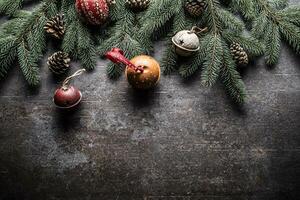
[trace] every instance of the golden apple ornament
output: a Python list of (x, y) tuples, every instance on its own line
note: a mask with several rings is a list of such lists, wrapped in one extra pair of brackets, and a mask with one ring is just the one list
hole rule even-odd
[(126, 57), (125, 59), (124, 53), (121, 49), (117, 48), (113, 48), (111, 51), (107, 52), (105, 56), (110, 60), (115, 63), (120, 64), (124, 64), (122, 65), (126, 66), (125, 74), (130, 85), (134, 88), (143, 90), (152, 88), (156, 86), (160, 79), (160, 76), (161, 72), (159, 63), (152, 57), (150, 56), (144, 55), (140, 55), (135, 57), (130, 60), (129, 61)]

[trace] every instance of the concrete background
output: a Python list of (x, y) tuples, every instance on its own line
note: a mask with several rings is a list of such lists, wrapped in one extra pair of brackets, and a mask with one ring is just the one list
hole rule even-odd
[[(300, 184), (300, 77), (300, 58), (283, 43), (279, 65), (272, 69), (266, 67), (261, 59), (242, 73), (249, 94), (246, 103), (242, 108), (232, 104), (219, 85), (209, 89), (200, 86), (200, 74), (186, 82), (176, 74), (169, 76), (163, 76), (159, 85), (155, 90), (144, 94), (139, 94), (130, 88), (123, 76), (120, 80), (114, 81), (107, 79), (105, 72), (105, 61), (99, 61), (97, 68), (91, 73), (76, 79), (73, 83), (83, 91), (84, 99), (78, 111), (63, 114), (52, 105), (52, 97), (55, 90), (59, 85), (59, 81), (53, 79), (43, 61), (41, 65), (42, 84), (38, 90), (32, 90), (28, 88), (17, 65), (10, 73), (7, 79), (0, 82), (0, 200), (7, 200), (135, 200), (139, 199), (150, 200), (225, 200), (229, 199), (244, 200), (283, 200), (298, 199)], [(164, 43), (157, 43), (155, 57), (160, 61)], [(78, 65), (73, 64), (72, 71), (78, 70)], [(55, 51), (50, 47), (47, 56)]]

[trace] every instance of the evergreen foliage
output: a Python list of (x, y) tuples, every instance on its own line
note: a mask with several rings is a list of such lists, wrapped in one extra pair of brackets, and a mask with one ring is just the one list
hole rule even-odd
[(0, 0), (0, 13), (3, 14), (7, 15), (11, 15), (15, 14), (17, 10), (19, 10), (22, 6), (23, 0), (16, 0), (12, 1), (8, 0)]
[[(230, 12), (221, 6), (219, 1), (215, 0), (206, 0), (207, 6), (202, 16), (197, 19), (192, 19), (185, 14), (183, 5), (184, 5), (185, 0), (177, 0), (172, 2), (181, 8), (173, 13), (173, 28), (172, 33), (167, 39), (171, 42), (171, 37), (177, 32), (183, 30), (190, 30), (193, 25), (197, 25), (200, 27), (208, 27), (209, 32), (204, 35), (200, 35), (200, 49), (198, 53), (182, 64), (179, 68), (179, 73), (182, 77), (187, 78), (193, 75), (199, 68), (202, 70), (201, 79), (202, 85), (209, 86), (214, 85), (218, 78), (221, 78), (228, 93), (236, 102), (241, 103), (243, 102), (245, 95), (245, 88), (240, 76), (236, 69), (237, 67), (230, 53), (230, 44), (237, 41), (252, 57), (261, 55), (263, 52), (263, 47), (259, 41), (250, 36), (245, 36), (244, 33), (245, 26), (242, 21)], [(179, 64), (183, 59), (177, 56), (172, 43), (168, 41), (168, 48), (167, 48), (162, 61), (162, 65), (164, 69), (164, 73), (168, 74), (177, 68)], [(149, 34), (160, 28), (164, 26), (165, 21), (162, 21), (155, 26), (150, 21), (146, 21), (144, 26), (150, 28), (144, 28)], [(163, 15), (163, 13), (156, 13), (157, 17)], [(164, 3), (169, 1), (160, 1)]]
[[(212, 86), (219, 78), (229, 95), (238, 103), (242, 103), (245, 98), (245, 88), (237, 69), (236, 63), (230, 51), (230, 45), (237, 42), (247, 53), (250, 59), (265, 54), (267, 64), (272, 65), (277, 63), (280, 51), (281, 40), (285, 40), (296, 52), (300, 53), (300, 6), (287, 7), (288, 0), (207, 0), (205, 9), (201, 17), (192, 17), (184, 10), (185, 0), (151, 0), (150, 6), (144, 12), (136, 12), (125, 6), (126, 0), (117, 0), (115, 5), (110, 8), (110, 19), (106, 25), (101, 27), (88, 26), (77, 14), (75, 8), (75, 0), (41, 0), (40, 4), (31, 11), (22, 10), (23, 5), (29, 0), (0, 0), (0, 14), (9, 16), (9, 20), (2, 24), (0, 28), (0, 78), (4, 78), (14, 62), (18, 63), (26, 79), (30, 85), (37, 85), (39, 81), (39, 74), (38, 63), (46, 47), (46, 38), (43, 27), (47, 20), (59, 13), (65, 14), (66, 31), (62, 43), (62, 50), (73, 58), (79, 60), (86, 69), (93, 69), (96, 65), (97, 55), (103, 55), (113, 47), (118, 47), (124, 50), (126, 57), (131, 58), (140, 54), (150, 54), (153, 50), (153, 41), (165, 37), (167, 46), (161, 62), (165, 75), (177, 70), (182, 77), (188, 78), (201, 69), (201, 84), (207, 86)], [(200, 42), (200, 50), (190, 58), (184, 59), (177, 55), (170, 39), (180, 30), (189, 30), (195, 25), (199, 27), (208, 27), (208, 32), (199, 34)], [(109, 63), (107, 69), (108, 77), (115, 78), (122, 74), (123, 69), (113, 63)], [(233, 13), (240, 13), (251, 26), (251, 34), (245, 34), (245, 23)]]
[[(124, 51), (126, 57), (131, 58), (145, 52), (145, 47), (146, 45), (142, 37), (141, 39), (137, 33), (141, 26), (140, 19), (141, 13), (135, 13), (128, 8), (124, 6), (126, 1), (127, 0), (118, 0), (111, 10), (111, 17), (112, 23), (116, 24), (111, 28), (109, 33), (110, 37), (103, 41), (98, 48), (98, 53), (102, 56), (108, 51), (114, 47), (118, 47)], [(121, 75), (122, 71), (123, 71), (121, 67), (112, 63), (110, 63), (107, 69), (108, 76), (112, 78), (116, 78)]]
[(7, 22), (2, 25), (0, 34), (1, 36), (0, 45), (1, 43), (0, 58), (1, 58), (0, 65), (0, 77), (3, 78), (7, 73), (13, 62), (17, 60), (24, 75), (26, 79), (30, 85), (35, 86), (39, 83), (38, 62), (46, 46), (45, 34), (43, 28), (47, 18), (57, 12), (56, 7), (56, 2), (54, 1), (46, 0), (31, 12), (26, 12), (14, 10), (15, 14), (14, 18)]
[[(239, 3), (239, 9), (243, 15), (247, 11), (251, 12), (252, 17), (249, 19), (252, 25), (252, 29), (251, 31), (253, 36), (262, 41), (265, 47), (265, 53), (266, 63), (269, 65), (274, 65), (278, 62), (280, 51), (280, 46), (281, 40), (285, 41), (292, 47), (295, 52), (299, 54), (300, 52), (300, 6), (295, 6), (287, 7), (288, 3), (288, 0), (249, 0), (247, 4), (243, 3)], [(242, 2), (245, 0), (235, 0), (234, 1)]]
[(62, 7), (61, 12), (65, 14), (66, 32), (63, 41), (62, 46), (62, 50), (70, 55), (74, 59), (78, 59), (83, 67), (89, 70), (93, 69), (96, 65), (97, 58), (95, 41), (93, 36), (88, 26), (84, 24), (77, 14), (75, 8), (75, 0), (62, 0)]

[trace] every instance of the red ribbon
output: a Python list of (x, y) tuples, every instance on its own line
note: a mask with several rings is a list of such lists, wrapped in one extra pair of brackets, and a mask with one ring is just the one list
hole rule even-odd
[(113, 48), (113, 49), (105, 54), (105, 57), (110, 60), (114, 63), (119, 64), (123, 64), (131, 68), (137, 72), (143, 73), (144, 70), (143, 67), (139, 66), (136, 66), (131, 62), (124, 56), (124, 52), (120, 49), (118, 48)]

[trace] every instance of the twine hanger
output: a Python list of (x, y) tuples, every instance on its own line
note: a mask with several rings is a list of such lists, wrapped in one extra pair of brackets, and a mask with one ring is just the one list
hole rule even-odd
[(75, 77), (79, 76), (85, 72), (87, 71), (85, 69), (81, 69), (77, 71), (72, 75), (70, 76), (65, 79), (62, 85), (63, 88), (67, 88), (71, 79), (73, 79)]
[(190, 33), (192, 33), (199, 34), (207, 31), (209, 29), (207, 27), (203, 28), (203, 29), (196, 26), (193, 26), (191, 30), (190, 29)]

